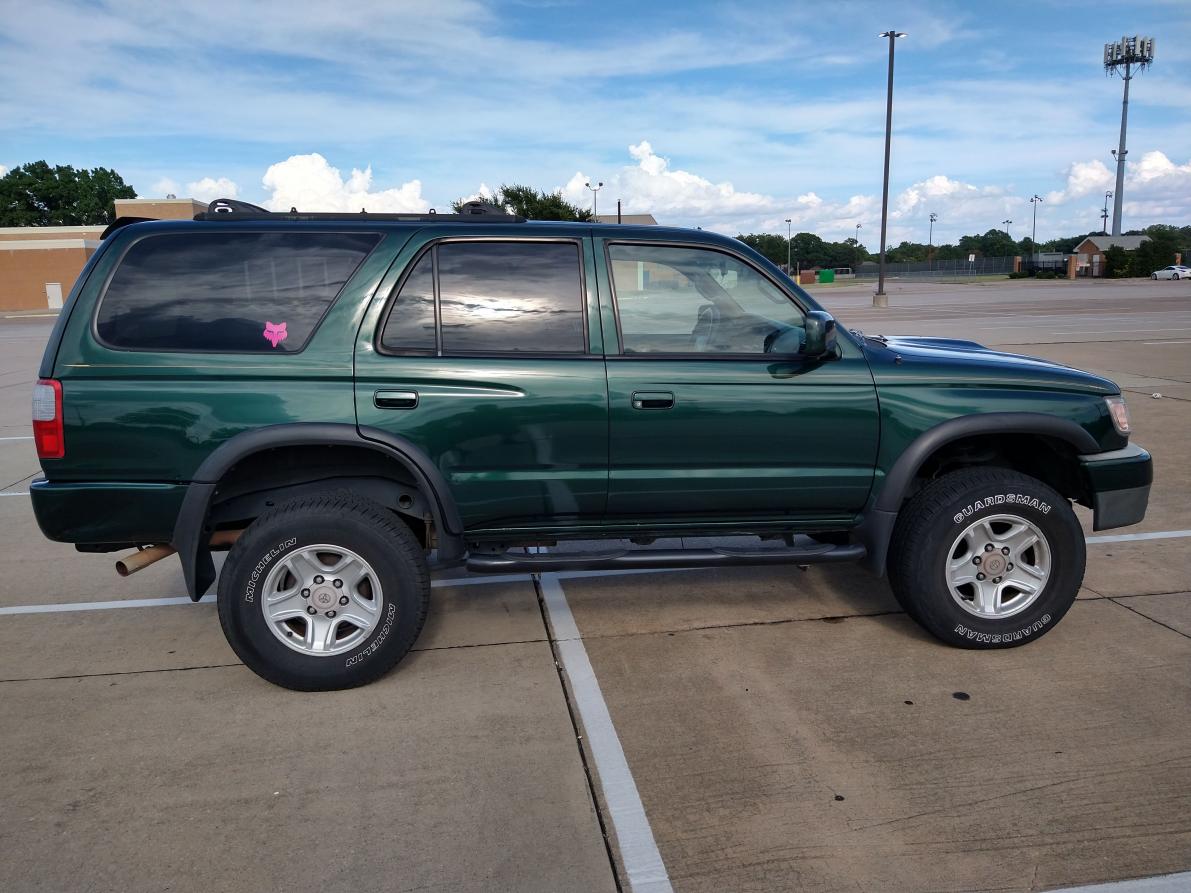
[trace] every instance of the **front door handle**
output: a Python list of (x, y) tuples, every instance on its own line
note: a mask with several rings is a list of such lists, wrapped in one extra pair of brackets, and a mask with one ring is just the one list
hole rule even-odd
[(374, 394), (374, 404), (377, 408), (392, 409), (412, 409), (417, 407), (419, 400), (419, 394), (415, 391), (377, 390)]
[(664, 410), (674, 408), (675, 400), (673, 393), (667, 392), (637, 391), (632, 393), (632, 408), (640, 410)]

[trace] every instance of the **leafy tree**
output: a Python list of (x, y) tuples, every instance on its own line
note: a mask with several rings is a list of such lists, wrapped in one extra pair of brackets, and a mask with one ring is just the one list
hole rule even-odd
[(89, 170), (60, 165), (52, 167), (43, 160), (18, 166), (0, 178), (0, 226), (59, 226), (108, 224), (115, 220), (114, 200), (118, 198), (136, 198), (136, 191), (114, 170), (100, 167)]
[[(758, 234), (738, 235), (737, 238), (757, 251), (773, 263), (784, 266), (787, 261), (787, 238), (774, 234)], [(793, 254), (793, 245), (791, 241), (791, 257)]]
[[(565, 200), (560, 192), (547, 192), (528, 186), (514, 184), (501, 186), (492, 197), (483, 199), (516, 214), (533, 220), (588, 221), (592, 219), (592, 213)], [(463, 198), (452, 203), (453, 210), (459, 212), (465, 202)]]

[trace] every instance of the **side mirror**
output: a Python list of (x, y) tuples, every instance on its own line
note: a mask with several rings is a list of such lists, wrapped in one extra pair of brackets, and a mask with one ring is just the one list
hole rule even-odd
[(805, 330), (806, 336), (804, 354), (808, 357), (816, 359), (835, 352), (836, 348), (836, 322), (830, 314), (824, 311), (808, 311), (805, 320)]

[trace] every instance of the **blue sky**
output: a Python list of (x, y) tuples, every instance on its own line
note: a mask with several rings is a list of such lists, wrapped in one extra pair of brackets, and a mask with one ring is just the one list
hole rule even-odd
[(278, 208), (394, 210), (437, 208), (504, 182), (528, 183), (588, 203), (584, 179), (605, 181), (600, 207), (652, 212), (663, 222), (727, 231), (785, 231), (784, 219), (833, 239), (850, 236), (859, 221), (862, 241), (874, 248), (879, 224), (886, 46), (876, 33), (892, 27), (909, 33), (898, 45), (889, 241), (925, 238), (927, 214), (937, 212), (936, 242), (1012, 221), (1014, 236), (1029, 234), (1031, 194), (1044, 195), (1038, 218), (1039, 238), (1091, 230), (1112, 182), (1122, 83), (1101, 73), (1102, 43), (1128, 33), (1155, 36), (1157, 64), (1133, 82), (1125, 226), (1191, 222), (1191, 3), (1181, 0), (1119, 4), (930, 2), (684, 3), (440, 0), (434, 2), (263, 0), (256, 2), (89, 2), (0, 0), (1, 167), (33, 160), (116, 168), (143, 195), (234, 195)]

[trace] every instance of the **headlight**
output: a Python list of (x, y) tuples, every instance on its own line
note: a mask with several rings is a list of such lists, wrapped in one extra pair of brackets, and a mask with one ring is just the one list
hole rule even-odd
[(1123, 435), (1129, 435), (1131, 431), (1128, 409), (1123, 396), (1107, 397), (1105, 400), (1109, 413), (1117, 432)]

